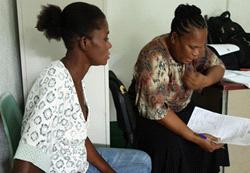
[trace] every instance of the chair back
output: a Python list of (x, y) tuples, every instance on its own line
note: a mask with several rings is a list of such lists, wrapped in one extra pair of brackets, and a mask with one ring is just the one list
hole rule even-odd
[(18, 146), (20, 138), (21, 129), (22, 123), (22, 113), (14, 97), (8, 92), (7, 91), (0, 99), (0, 111), (1, 117), (4, 127), (6, 135), (8, 140), (9, 148), (10, 152), (11, 164), (13, 167), (14, 159), (14, 155)]
[(135, 111), (134, 111), (132, 103), (127, 93), (127, 91), (125, 87), (121, 81), (116, 76), (113, 71), (109, 70), (109, 87), (111, 91), (115, 106), (117, 114), (117, 119), (118, 127), (123, 131), (125, 140), (126, 140), (126, 144), (125, 146), (126, 148), (129, 142), (130, 144), (133, 148), (136, 148), (136, 143), (134, 135), (134, 131), (136, 127)]

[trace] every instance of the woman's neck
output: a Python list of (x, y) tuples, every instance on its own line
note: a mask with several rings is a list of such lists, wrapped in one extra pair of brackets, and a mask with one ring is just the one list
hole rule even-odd
[(75, 84), (81, 84), (82, 79), (83, 79), (87, 72), (90, 67), (90, 65), (86, 60), (85, 56), (80, 52), (74, 51), (69, 51), (65, 54), (67, 55), (63, 58), (61, 60), (69, 72)]
[(176, 54), (175, 55), (174, 45), (171, 40), (171, 34), (168, 34), (168, 35), (165, 40), (169, 53), (175, 62), (176, 61), (178, 63), (179, 63), (177, 59), (175, 58)]

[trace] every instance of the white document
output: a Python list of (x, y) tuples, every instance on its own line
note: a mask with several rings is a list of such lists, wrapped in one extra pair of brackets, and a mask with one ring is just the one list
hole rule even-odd
[(210, 111), (197, 107), (196, 106), (187, 125), (192, 130), (197, 133), (205, 133), (210, 134), (216, 137), (221, 138), (221, 142), (220, 140), (219, 143), (224, 143), (238, 145), (244, 145), (242, 146), (250, 145), (250, 119), (246, 118), (232, 116), (228, 115), (224, 115)]
[(239, 51), (240, 49), (239, 47), (233, 44), (208, 44), (208, 46), (210, 46), (214, 48), (220, 56), (234, 52)]
[(250, 88), (250, 71), (246, 71), (232, 70), (225, 70), (225, 72), (222, 80), (227, 81), (229, 81), (242, 84), (249, 88)]

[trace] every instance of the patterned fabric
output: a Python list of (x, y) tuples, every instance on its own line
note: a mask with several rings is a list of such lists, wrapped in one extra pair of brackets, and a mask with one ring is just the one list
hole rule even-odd
[(88, 169), (87, 155), (85, 145), (85, 140), (87, 136), (87, 129), (89, 122), (85, 120), (83, 113), (80, 106), (72, 78), (68, 70), (64, 66), (60, 60), (52, 62), (50, 66), (43, 70), (31, 89), (26, 102), (25, 112), (23, 121), (22, 136), (16, 153), (15, 158), (29, 161), (43, 170), (50, 173), (59, 172), (69, 173), (84, 172)]
[(181, 79), (182, 74), (186, 71), (190, 71), (192, 72), (197, 71), (203, 73), (209, 68), (215, 65), (221, 65), (224, 69), (225, 67), (223, 63), (209, 48), (205, 46), (205, 52), (203, 56), (201, 56), (194, 60), (189, 64), (182, 64), (177, 62), (172, 58), (168, 49), (162, 42), (168, 36), (165, 34), (155, 38), (150, 42), (142, 49), (140, 53), (137, 61), (134, 68), (134, 73), (133, 78), (135, 82), (135, 90), (136, 96), (135, 103), (137, 106), (141, 116), (145, 117), (149, 119), (156, 120), (163, 118), (167, 114), (170, 109), (175, 112), (179, 112), (185, 108), (190, 101), (192, 96), (193, 90), (185, 87)]

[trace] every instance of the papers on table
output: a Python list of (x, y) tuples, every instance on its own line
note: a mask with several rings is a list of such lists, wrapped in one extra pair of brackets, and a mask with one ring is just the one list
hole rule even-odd
[(196, 106), (187, 125), (192, 130), (197, 133), (205, 133), (210, 134), (216, 137), (221, 138), (221, 141), (218, 143), (224, 143), (238, 145), (250, 145), (250, 119), (246, 118), (232, 116), (228, 115), (224, 115), (210, 111), (197, 107)]
[(232, 70), (225, 70), (225, 72), (222, 80), (227, 81), (229, 81), (237, 83), (243, 84), (247, 87), (250, 88), (250, 71), (246, 71)]
[(240, 49), (239, 47), (233, 44), (208, 44), (208, 46), (210, 46), (214, 48), (220, 56), (234, 52), (239, 51)]

